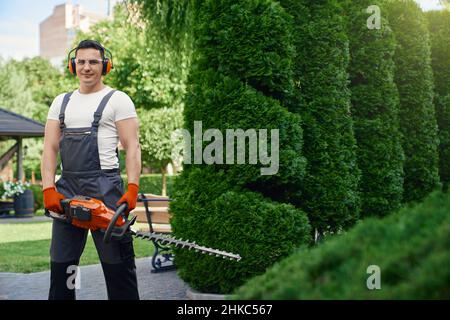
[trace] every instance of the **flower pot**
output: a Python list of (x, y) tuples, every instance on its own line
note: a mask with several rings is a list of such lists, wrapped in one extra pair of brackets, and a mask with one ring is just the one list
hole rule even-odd
[(34, 214), (34, 196), (32, 191), (30, 190), (25, 190), (22, 194), (14, 196), (14, 204), (15, 216), (18, 217), (32, 217)]

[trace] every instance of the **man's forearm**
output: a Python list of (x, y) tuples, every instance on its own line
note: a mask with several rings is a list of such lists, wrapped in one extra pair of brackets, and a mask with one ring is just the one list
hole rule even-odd
[(56, 157), (57, 157), (56, 153), (48, 151), (44, 151), (41, 163), (41, 169), (42, 179), (43, 189), (54, 186), (55, 183), (54, 178), (55, 180), (56, 166)]
[(128, 183), (134, 183), (138, 185), (139, 185), (139, 181), (141, 170), (141, 151), (139, 143), (128, 146), (126, 150), (126, 169), (128, 181)]

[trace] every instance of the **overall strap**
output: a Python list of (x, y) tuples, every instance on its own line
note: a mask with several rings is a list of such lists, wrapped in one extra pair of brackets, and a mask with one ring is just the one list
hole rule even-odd
[(109, 93), (104, 96), (99, 105), (95, 113), (94, 114), (94, 120), (92, 123), (92, 127), (97, 128), (99, 125), (100, 120), (102, 116), (103, 111), (105, 108), (109, 100), (116, 90), (111, 90)]
[(60, 128), (61, 130), (66, 127), (65, 126), (64, 120), (65, 118), (65, 111), (71, 96), (73, 92), (69, 92), (64, 95), (63, 101), (61, 107), (59, 116)]

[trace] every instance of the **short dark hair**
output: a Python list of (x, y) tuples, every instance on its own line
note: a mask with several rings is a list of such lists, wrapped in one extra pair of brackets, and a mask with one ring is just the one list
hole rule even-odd
[(104, 58), (105, 54), (105, 50), (103, 46), (98, 42), (94, 40), (90, 40), (89, 39), (85, 40), (82, 40), (78, 45), (76, 48), (75, 53), (75, 57), (79, 49), (84, 49), (91, 48), (96, 49), (100, 52), (102, 59)]

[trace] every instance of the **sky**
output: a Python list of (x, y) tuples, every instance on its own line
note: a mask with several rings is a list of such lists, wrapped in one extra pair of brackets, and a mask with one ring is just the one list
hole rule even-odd
[[(107, 8), (107, 0), (8, 0), (0, 0), (0, 56), (7, 58), (21, 59), (25, 57), (32, 57), (39, 54), (39, 23), (52, 14), (54, 6), (67, 2), (70, 2), (75, 5), (80, 4), (86, 9), (90, 11), (106, 14)], [(423, 10), (440, 9), (439, 0), (416, 0), (421, 6)]]
[(80, 4), (86, 9), (94, 12), (106, 14), (107, 10), (107, 0), (10, 0), (0, 0), (0, 56), (20, 59), (24, 57), (32, 57), (39, 54), (39, 23), (51, 15), (55, 6), (66, 2), (70, 2), (74, 5)]

